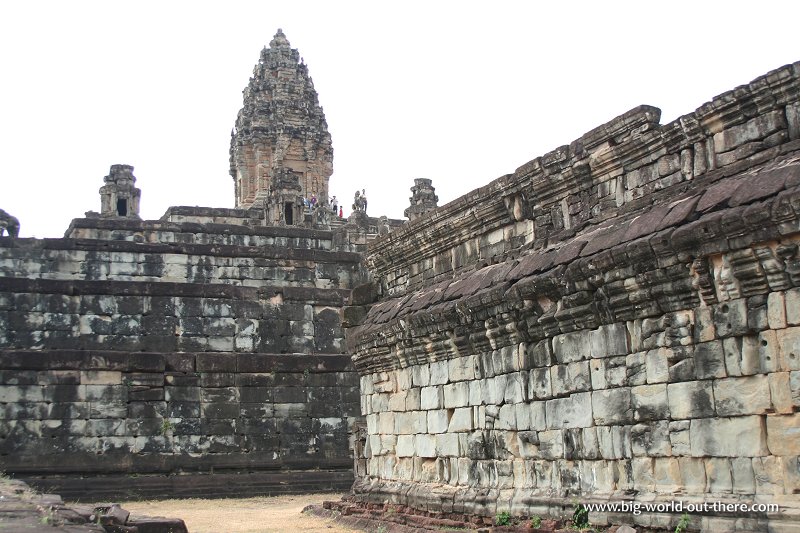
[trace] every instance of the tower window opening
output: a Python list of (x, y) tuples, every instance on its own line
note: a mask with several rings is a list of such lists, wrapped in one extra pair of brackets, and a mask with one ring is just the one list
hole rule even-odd
[(289, 202), (285, 202), (285, 221), (287, 225), (293, 225), (293, 203)]
[(127, 204), (127, 200), (125, 199), (118, 199), (117, 202), (117, 214), (120, 216), (127, 216), (128, 212)]

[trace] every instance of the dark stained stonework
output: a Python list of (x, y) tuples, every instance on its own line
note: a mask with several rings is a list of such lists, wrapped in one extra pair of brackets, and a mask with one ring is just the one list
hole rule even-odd
[(202, 495), (211, 497), (345, 489), (352, 484), (352, 438), (360, 417), (358, 378), (345, 351), (340, 310), (350, 298), (351, 288), (368, 280), (357, 251), (372, 237), (366, 228), (321, 230), (304, 227), (268, 227), (257, 210), (176, 207), (156, 222), (124, 217), (75, 219), (63, 239), (0, 239), (0, 462), (4, 471), (29, 480), (34, 486), (73, 498), (165, 497)]
[[(799, 526), (800, 386), (800, 63), (785, 66), (719, 97), (671, 123), (661, 126), (657, 108), (642, 105), (575, 140), (371, 243), (366, 258), (372, 277), (374, 301), (362, 297), (348, 310), (347, 348), (361, 376), (362, 411), (368, 423), (357, 450), (355, 502), (362, 510), (389, 505), (437, 516), (464, 515), (490, 517), (505, 511), (515, 516), (565, 518), (564, 501), (774, 503), (780, 511), (692, 513), (691, 526), (710, 531), (795, 531)], [(592, 524), (624, 523), (674, 530), (681, 513), (591, 513)]]

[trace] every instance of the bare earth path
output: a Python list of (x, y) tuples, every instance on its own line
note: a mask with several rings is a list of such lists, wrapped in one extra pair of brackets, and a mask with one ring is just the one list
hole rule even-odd
[(128, 502), (120, 502), (121, 506), (135, 515), (164, 516), (184, 519), (190, 533), (285, 533), (298, 531), (314, 533), (336, 533), (353, 532), (357, 530), (343, 527), (331, 521), (302, 513), (303, 508), (311, 504), (320, 504), (325, 500), (339, 500), (343, 494), (322, 493), (322, 494), (290, 495), (270, 497), (258, 497), (242, 499), (184, 499)]

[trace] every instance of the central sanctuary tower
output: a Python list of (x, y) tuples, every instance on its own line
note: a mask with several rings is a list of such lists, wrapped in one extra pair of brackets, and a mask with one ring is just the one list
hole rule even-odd
[(296, 49), (292, 49), (284, 33), (279, 29), (268, 47), (263, 49), (248, 85), (244, 90), (243, 105), (238, 114), (232, 135), (230, 151), (230, 173), (235, 183), (236, 208), (265, 207), (270, 197), (285, 196), (289, 193), (306, 197), (313, 195), (324, 201), (328, 194), (328, 182), (332, 172), (333, 149), (325, 118), (306, 65), (302, 62)]

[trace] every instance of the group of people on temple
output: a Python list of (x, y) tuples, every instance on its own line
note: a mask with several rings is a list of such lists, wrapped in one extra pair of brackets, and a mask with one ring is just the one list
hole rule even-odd
[[(360, 191), (356, 190), (352, 207), (352, 211), (362, 211), (366, 214), (367, 206), (367, 199), (364, 188)], [(317, 208), (321, 204), (314, 192), (309, 198), (303, 197), (302, 199), (304, 207), (308, 211), (312, 211)], [(333, 195), (329, 200), (329, 209), (336, 215), (341, 218), (343, 218), (343, 207), (339, 203), (335, 195)]]

